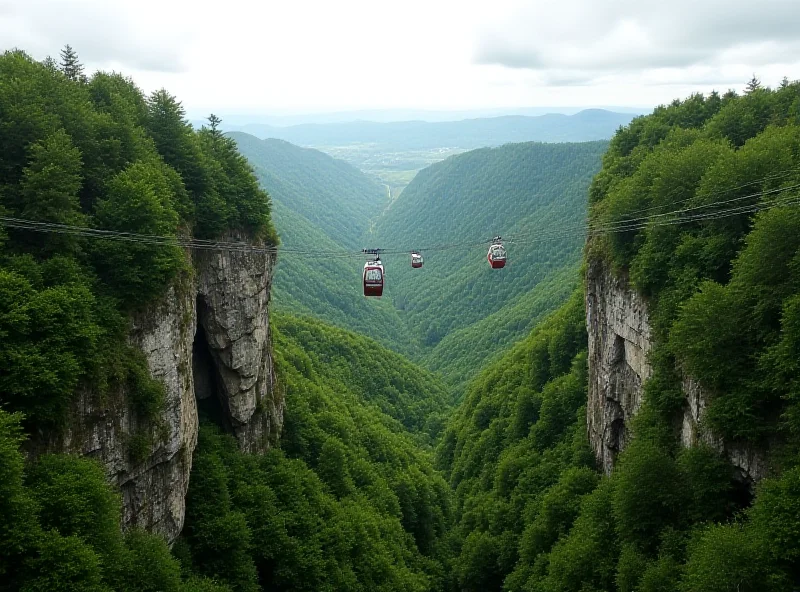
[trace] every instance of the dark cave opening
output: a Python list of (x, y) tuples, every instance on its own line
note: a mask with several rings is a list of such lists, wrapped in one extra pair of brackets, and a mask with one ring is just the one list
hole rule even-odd
[(197, 401), (198, 413), (201, 422), (211, 422), (226, 431), (230, 429), (225, 419), (226, 415), (223, 410), (220, 386), (220, 376), (209, 345), (206, 332), (200, 321), (201, 311), (205, 305), (198, 297), (197, 306), (198, 322), (193, 343), (192, 360), (192, 365), (195, 395)]

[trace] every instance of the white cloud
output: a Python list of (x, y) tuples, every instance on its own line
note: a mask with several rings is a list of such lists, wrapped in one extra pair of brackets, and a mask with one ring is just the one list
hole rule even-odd
[(21, 47), (38, 59), (55, 56), (66, 42), (75, 48), (88, 69), (118, 69), (131, 76), (148, 92), (164, 86), (179, 97), (192, 115), (245, 112), (312, 112), (370, 108), (456, 109), (548, 106), (653, 105), (696, 91), (744, 84), (754, 72), (773, 85), (784, 75), (800, 79), (800, 11), (795, 0), (675, 0), (656, 2), (649, 0), (407, 0), (398, 3), (369, 0), (225, 0), (0, 0), (0, 50)]
[(186, 39), (185, 31), (171, 27), (150, 13), (153, 22), (148, 24), (141, 22), (139, 11), (142, 5), (137, 3), (117, 3), (100, 0), (17, 0), (4, 2), (0, 11), (0, 35), (4, 48), (18, 47), (39, 58), (49, 55), (57, 57), (64, 45), (69, 44), (78, 49), (81, 59), (88, 65), (97, 68), (116, 68), (170, 72), (177, 72), (186, 68), (186, 57), (181, 50), (181, 42)]
[[(603, 2), (587, 0), (561, 0), (557, 3), (536, 0), (532, 2), (508, 2), (505, 13), (488, 22), (479, 35), (474, 58), (477, 64), (493, 64), (542, 72), (547, 80), (557, 85), (563, 80), (590, 82), (602, 76), (630, 73), (643, 75), (652, 70), (741, 65), (750, 68), (785, 62), (788, 56), (795, 56), (800, 42), (800, 8), (795, 0), (673, 0), (669, 2), (649, 0), (618, 0)], [(712, 82), (720, 77), (711, 75), (705, 82)]]

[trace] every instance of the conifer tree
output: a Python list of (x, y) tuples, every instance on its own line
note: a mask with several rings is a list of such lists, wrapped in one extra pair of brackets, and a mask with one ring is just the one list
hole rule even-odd
[(216, 134), (219, 134), (220, 132), (218, 128), (222, 121), (219, 117), (212, 113), (209, 115), (208, 119), (211, 131)]
[(86, 79), (83, 73), (83, 65), (79, 62), (77, 54), (71, 46), (68, 43), (61, 52), (61, 69), (67, 78), (76, 81), (85, 81)]
[(215, 150), (218, 148), (219, 142), (222, 137), (222, 131), (218, 128), (222, 121), (219, 117), (212, 113), (208, 118), (210, 134), (213, 146)]
[(42, 62), (42, 63), (47, 69), (51, 71), (55, 71), (59, 69), (56, 61), (52, 57), (48, 55)]
[(747, 95), (761, 88), (761, 83), (754, 73), (753, 76), (747, 85), (745, 91)]

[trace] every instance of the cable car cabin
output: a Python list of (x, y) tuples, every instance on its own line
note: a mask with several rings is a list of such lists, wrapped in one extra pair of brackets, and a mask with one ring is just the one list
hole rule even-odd
[(420, 253), (416, 252), (411, 252), (411, 264), (412, 268), (421, 268), (423, 265), (423, 257)]
[(364, 265), (363, 280), (363, 284), (364, 296), (371, 296), (382, 297), (384, 282), (384, 267), (380, 261), (369, 261)]
[(494, 269), (499, 269), (504, 267), (506, 263), (507, 255), (505, 248), (501, 243), (495, 243), (490, 246), (487, 256), (490, 266)]

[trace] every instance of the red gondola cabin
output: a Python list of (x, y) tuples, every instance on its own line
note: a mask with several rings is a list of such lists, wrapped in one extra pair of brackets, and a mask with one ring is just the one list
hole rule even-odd
[(487, 257), (491, 267), (494, 269), (499, 269), (504, 267), (506, 263), (507, 255), (506, 251), (502, 243), (498, 242), (491, 245), (488, 252)]
[(364, 266), (363, 279), (363, 284), (364, 296), (371, 296), (382, 297), (384, 282), (384, 268), (380, 260), (367, 262)]
[(423, 265), (423, 257), (420, 253), (416, 252), (411, 252), (411, 264), (412, 268), (421, 268)]

